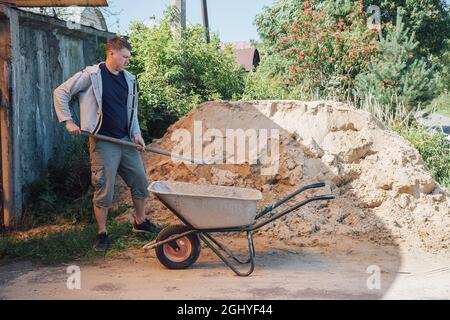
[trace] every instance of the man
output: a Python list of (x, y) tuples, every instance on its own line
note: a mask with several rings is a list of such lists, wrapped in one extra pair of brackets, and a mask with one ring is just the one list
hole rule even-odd
[[(107, 41), (106, 50), (106, 61), (96, 65), (88, 67), (77, 73), (54, 90), (54, 105), (59, 122), (64, 123), (68, 132), (77, 136), (81, 134), (81, 130), (127, 141), (132, 141), (144, 148), (145, 143), (141, 135), (137, 114), (138, 100), (136, 78), (126, 70), (131, 54), (131, 47), (127, 41), (119, 36)], [(93, 202), (94, 213), (98, 224), (98, 234), (95, 240), (94, 247), (95, 251), (106, 251), (110, 245), (106, 225), (108, 211), (112, 204), (115, 181), (117, 173), (122, 177), (130, 189), (135, 210), (135, 220), (133, 227), (133, 232), (144, 232), (157, 233), (161, 230), (145, 218), (145, 200), (148, 196), (148, 185), (145, 168), (141, 157), (137, 149), (109, 142), (89, 138), (89, 145), (91, 164), (91, 178), (94, 189)], [(80, 104), (81, 129), (73, 120), (69, 107), (69, 102), (73, 96), (78, 94)]]

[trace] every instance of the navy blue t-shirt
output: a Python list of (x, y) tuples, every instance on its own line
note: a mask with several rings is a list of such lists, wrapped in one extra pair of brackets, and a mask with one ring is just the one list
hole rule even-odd
[(98, 133), (99, 134), (120, 139), (128, 135), (127, 116), (128, 85), (123, 71), (116, 75), (110, 72), (104, 63), (99, 66), (101, 70), (103, 92), (102, 95), (102, 104), (103, 118), (102, 125)]

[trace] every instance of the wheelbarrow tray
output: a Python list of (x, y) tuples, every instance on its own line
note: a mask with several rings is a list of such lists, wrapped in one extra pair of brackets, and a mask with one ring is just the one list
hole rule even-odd
[(262, 194), (258, 190), (252, 189), (222, 186), (208, 185), (201, 185), (181, 182), (165, 181), (158, 181), (152, 183), (149, 187), (149, 191), (156, 195), (163, 203), (174, 211), (191, 226), (199, 230), (223, 228), (241, 227), (253, 224), (255, 220), (258, 201), (262, 199)]

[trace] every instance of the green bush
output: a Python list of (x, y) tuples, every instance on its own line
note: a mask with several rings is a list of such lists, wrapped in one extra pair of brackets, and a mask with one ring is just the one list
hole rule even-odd
[(417, 149), (436, 180), (442, 185), (450, 189), (450, 144), (446, 139), (444, 135), (440, 133), (428, 133), (425, 128), (421, 127), (412, 126), (410, 127), (400, 127), (394, 128), (397, 132), (413, 144), (416, 149)]
[[(285, 99), (295, 99), (294, 94), (284, 82), (283, 78), (280, 74), (276, 74), (273, 70), (277, 68), (277, 62), (275, 57), (266, 58), (265, 55), (261, 55), (262, 62), (258, 67), (257, 71), (253, 71), (249, 73), (246, 79), (245, 89), (243, 97), (244, 100), (256, 100)], [(301, 97), (297, 98), (301, 100)]]
[(163, 120), (171, 116), (181, 117), (199, 104), (205, 101), (221, 99), (228, 100), (238, 98), (242, 95), (244, 87), (244, 69), (234, 63), (233, 55), (231, 49), (221, 50), (218, 36), (212, 35), (210, 43), (206, 43), (204, 28), (199, 26), (188, 26), (182, 34), (171, 31), (171, 22), (173, 18), (173, 13), (170, 9), (164, 18), (153, 27), (148, 27), (140, 23), (133, 23), (130, 30), (129, 39), (133, 47), (133, 52), (130, 69), (139, 79), (139, 95), (140, 109), (139, 116), (144, 139), (152, 138), (149, 131), (153, 120)]

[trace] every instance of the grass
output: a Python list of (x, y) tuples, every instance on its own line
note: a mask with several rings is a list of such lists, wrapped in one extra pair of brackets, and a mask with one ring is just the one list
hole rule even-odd
[[(100, 256), (104, 256), (104, 253), (98, 253), (93, 250), (93, 242), (97, 232), (97, 224), (83, 223), (82, 224), (70, 226), (64, 230), (51, 232), (30, 236), (21, 236), (16, 232), (6, 233), (0, 236), (0, 264), (5, 264), (13, 261), (22, 260), (29, 260), (46, 265), (55, 265), (70, 262), (76, 260), (88, 260)], [(156, 235), (136, 234), (132, 233), (132, 225), (128, 222), (118, 222), (113, 218), (124, 212), (124, 206), (110, 213), (108, 229), (112, 246), (106, 256), (113, 256), (125, 249), (142, 247), (146, 243), (154, 239)]]
[(393, 127), (394, 130), (414, 145), (414, 146), (419, 152), (434, 177), (441, 185), (450, 190), (450, 145), (445, 138), (443, 134), (437, 133), (431, 134), (427, 132), (425, 128), (421, 127), (409, 126), (411, 127)]

